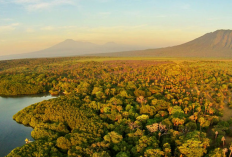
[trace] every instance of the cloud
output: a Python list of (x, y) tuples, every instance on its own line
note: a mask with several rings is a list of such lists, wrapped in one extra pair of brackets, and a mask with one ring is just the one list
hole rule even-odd
[(110, 12), (100, 12), (96, 14), (96, 17), (105, 18), (109, 17), (112, 13)]
[(0, 21), (12, 21), (14, 19), (8, 18), (4, 18), (0, 19)]
[(64, 29), (68, 29), (77, 28), (77, 26), (63, 26), (58, 28)]
[(94, 0), (101, 3), (111, 2), (110, 1), (112, 0)]
[(52, 8), (56, 6), (65, 5), (75, 5), (75, 1), (77, 2), (80, 0), (0, 0), (0, 3), (12, 3), (23, 6), (26, 10), (30, 11), (34, 11), (48, 9)]
[(26, 6), (27, 10), (32, 11), (46, 9), (52, 7), (50, 3), (36, 3), (38, 4), (34, 4), (28, 5)]
[(179, 14), (158, 14), (160, 15), (155, 15), (152, 17), (159, 18), (173, 18), (179, 16)]
[(42, 0), (14, 0), (13, 2), (18, 4), (31, 3), (38, 3)]
[(21, 24), (17, 23), (13, 23), (13, 24), (10, 25), (12, 26), (19, 26)]
[(36, 31), (32, 28), (27, 28), (26, 31), (28, 33), (32, 33)]
[(211, 18), (206, 19), (209, 21), (214, 21), (221, 20), (223, 18), (213, 17)]
[(56, 29), (54, 27), (50, 26), (45, 26), (47, 27), (42, 27), (41, 30), (43, 30), (50, 31)]
[(189, 10), (190, 9), (190, 5), (188, 4), (186, 4), (179, 7), (184, 10)]
[(33, 4), (28, 5), (26, 6), (27, 10), (31, 11), (38, 10), (48, 9), (53, 7), (61, 5), (66, 5), (64, 4), (69, 5), (74, 5), (74, 2), (71, 0), (54, 0), (50, 2), (42, 2), (44, 1), (37, 2)]
[(11, 31), (15, 30), (17, 27), (17, 26), (21, 25), (18, 23), (13, 23), (9, 25), (6, 25), (0, 26), (0, 32)]

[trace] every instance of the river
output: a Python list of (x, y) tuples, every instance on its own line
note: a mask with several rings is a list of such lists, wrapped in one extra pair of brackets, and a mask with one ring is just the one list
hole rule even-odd
[(34, 95), (32, 96), (12, 97), (0, 97), (0, 157), (3, 157), (10, 153), (14, 148), (19, 147), (25, 144), (25, 139), (28, 138), (31, 140), (33, 140), (31, 136), (32, 127), (25, 127), (25, 126), (14, 121), (12, 117), (15, 114), (19, 111), (28, 106), (32, 104), (53, 98), (56, 98), (49, 95)]

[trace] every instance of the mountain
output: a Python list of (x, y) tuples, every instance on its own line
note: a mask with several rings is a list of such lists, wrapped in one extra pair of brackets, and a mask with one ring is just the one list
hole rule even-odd
[(209, 33), (206, 34), (196, 39), (186, 43), (179, 45), (171, 47), (162, 48), (156, 49), (151, 49), (140, 51), (120, 52), (116, 53), (100, 54), (97, 56), (128, 56), (126, 57), (133, 56), (155, 57), (209, 57), (232, 58), (232, 30), (217, 30), (217, 31)]
[(10, 55), (4, 56), (0, 56), (0, 60), (16, 59), (27, 58), (34, 58), (53, 57), (58, 57), (75, 56), (92, 54), (103, 53), (118, 52), (122, 51), (126, 51), (141, 50), (146, 48), (144, 47), (143, 47), (135, 45), (127, 45), (119, 44), (112, 42), (111, 42), (101, 45), (94, 44), (89, 42), (75, 41), (71, 39), (68, 39), (51, 47), (43, 50), (29, 53)]
[(27, 58), (33, 58), (54, 57), (77, 56), (83, 55), (94, 56), (100, 56), (123, 57), (189, 57), (222, 58), (232, 58), (232, 30), (217, 30), (217, 31), (209, 33), (202, 36), (189, 42), (179, 45), (170, 47), (154, 49), (150, 49), (144, 50), (146, 48), (140, 46), (130, 45), (126, 45), (118, 44), (111, 42), (101, 45), (99, 45), (88, 42), (75, 41), (71, 39), (68, 39), (49, 48), (40, 51), (22, 54), (4, 56), (0, 56), (0, 60), (12, 59)]

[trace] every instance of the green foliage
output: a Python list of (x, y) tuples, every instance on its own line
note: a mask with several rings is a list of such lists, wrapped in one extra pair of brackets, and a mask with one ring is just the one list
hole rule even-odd
[(119, 152), (116, 156), (117, 157), (129, 157), (127, 153), (123, 152)]
[(143, 115), (139, 116), (135, 119), (141, 122), (146, 122), (146, 120), (150, 118), (149, 117), (148, 115)]
[(122, 135), (120, 135), (117, 133), (113, 131), (114, 132), (111, 132), (104, 136), (104, 140), (107, 142), (111, 143), (112, 141), (113, 144), (117, 144), (121, 142), (123, 138)]
[(40, 139), (49, 138), (50, 140), (53, 139), (57, 139), (59, 137), (59, 133), (54, 131), (45, 129), (43, 128), (41, 129), (36, 127), (31, 133), (31, 136), (36, 140)]
[(7, 155), (7, 157), (26, 157), (24, 156), (30, 157), (34, 157), (38, 156), (45, 157), (49, 156), (54, 157), (64, 157), (68, 156), (64, 154), (59, 151), (56, 147), (55, 143), (51, 142), (47, 142), (43, 140), (38, 140), (29, 144), (27, 144), (21, 147), (19, 147), (11, 151), (10, 154)]
[(159, 149), (147, 149), (145, 153), (144, 154), (145, 157), (162, 157), (164, 154), (164, 152)]
[(7, 95), (5, 96), (14, 95), (18, 95), (33, 94), (42, 93), (47, 90), (41, 85), (28, 84), (28, 83), (22, 80), (22, 81), (17, 78), (17, 76), (13, 76), (15, 77), (10, 79), (12, 80), (5, 80), (1, 79), (0, 86), (0, 95)]
[(102, 152), (94, 153), (92, 157), (110, 157), (110, 155), (105, 151)]
[(189, 140), (188, 139), (185, 143), (184, 142), (182, 146), (178, 147), (178, 148), (180, 151), (180, 153), (188, 157), (198, 156), (199, 157), (203, 156), (207, 151), (203, 146), (203, 143), (201, 141), (197, 141), (193, 139)]
[[(31, 134), (36, 141), (13, 150), (8, 156), (63, 156), (78, 157), (107, 156), (126, 157), (133, 156), (138, 157), (142, 156), (153, 157), (164, 156), (168, 157), (173, 156), (218, 156), (222, 155), (224, 149), (214, 148), (222, 145), (221, 138), (231, 136), (232, 121), (228, 117), (227, 121), (222, 121), (225, 117), (223, 109), (231, 106), (231, 100), (232, 62), (212, 62), (200, 61), (176, 63), (159, 61), (132, 61), (80, 62), (82, 60), (89, 60), (94, 58), (79, 57), (69, 58), (43, 59), (20, 60), (0, 62), (1, 69), (0, 74), (0, 95), (36, 94), (49, 91), (53, 94), (66, 94), (57, 98), (31, 105), (14, 115), (13, 119), (20, 123), (34, 128)], [(224, 106), (224, 102), (228, 102), (228, 106)], [(213, 134), (217, 131), (218, 135)]]
[(221, 148), (217, 148), (209, 152), (209, 154), (207, 154), (207, 157), (223, 157), (224, 156), (223, 152)]

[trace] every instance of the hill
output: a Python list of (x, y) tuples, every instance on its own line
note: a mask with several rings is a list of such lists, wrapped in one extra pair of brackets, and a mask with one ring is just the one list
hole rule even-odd
[(98, 56), (122, 56), (127, 57), (138, 56), (151, 57), (149, 56), (156, 57), (210, 57), (231, 58), (232, 56), (232, 30), (217, 30), (217, 31), (209, 33), (206, 34), (196, 39), (186, 43), (179, 45), (171, 47), (162, 48), (156, 49), (151, 49), (140, 51), (121, 52), (115, 53), (102, 54), (98, 54)]
[(0, 56), (0, 60), (16, 59), (27, 58), (35, 58), (54, 57), (58, 57), (75, 56), (91, 54), (102, 53), (116, 52), (125, 51), (142, 50), (146, 48), (144, 47), (143, 47), (135, 45), (127, 45), (119, 44), (112, 42), (111, 42), (101, 45), (94, 44), (89, 42), (75, 41), (71, 39), (68, 39), (64, 41), (46, 49), (39, 51), (29, 53), (19, 54), (12, 55)]

